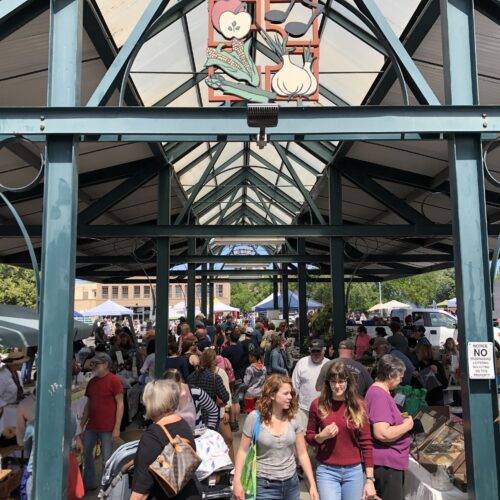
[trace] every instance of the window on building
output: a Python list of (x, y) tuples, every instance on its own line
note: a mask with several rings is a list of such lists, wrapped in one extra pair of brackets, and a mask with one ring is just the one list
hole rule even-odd
[(129, 298), (128, 287), (129, 286), (122, 286), (122, 299), (127, 299)]
[(151, 294), (151, 287), (149, 286), (144, 286), (144, 297), (145, 299), (150, 298)]
[(95, 289), (92, 290), (93, 294), (93, 298), (96, 298), (97, 296), (97, 290)]
[(138, 299), (138, 297), (139, 299), (141, 295), (140, 292), (140, 286), (134, 286), (134, 298)]
[(118, 299), (119, 297), (119, 287), (117, 286), (113, 286), (112, 289), (112, 298), (114, 299)]
[(215, 295), (218, 299), (219, 298), (223, 297), (224, 289), (224, 288), (223, 284), (217, 284), (215, 288)]
[(176, 285), (175, 288), (175, 296), (177, 299), (182, 298), (182, 289), (181, 285)]
[(89, 298), (89, 296), (88, 291), (83, 291), (83, 300), (88, 300)]
[(104, 299), (108, 299), (109, 297), (109, 287), (105, 286), (103, 286), (102, 289), (102, 298)]

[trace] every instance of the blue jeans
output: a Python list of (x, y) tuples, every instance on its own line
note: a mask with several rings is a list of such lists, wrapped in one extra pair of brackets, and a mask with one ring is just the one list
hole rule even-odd
[(284, 481), (274, 480), (270, 480), (263, 478), (257, 478), (257, 493), (256, 498), (259, 500), (300, 500), (300, 483), (297, 474), (294, 474), (291, 478)]
[(96, 442), (99, 439), (101, 443), (102, 471), (104, 471), (105, 465), (112, 453), (112, 432), (98, 432), (89, 430), (85, 430), (83, 438), (84, 446), (84, 473), (83, 477), (85, 489), (92, 489), (98, 487), (100, 484), (100, 479), (97, 483), (96, 478), (93, 453)]
[(335, 465), (319, 464), (316, 470), (316, 479), (320, 500), (360, 500), (363, 494), (364, 482), (363, 470), (361, 464), (349, 466), (341, 466)]
[(21, 375), (22, 383), (25, 384), (31, 382), (31, 375), (32, 369), (34, 362), (34, 358), (30, 358), (27, 362), (23, 363), (21, 370)]

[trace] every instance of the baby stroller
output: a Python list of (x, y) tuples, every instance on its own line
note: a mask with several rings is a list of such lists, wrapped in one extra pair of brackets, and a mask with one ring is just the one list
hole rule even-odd
[(202, 461), (196, 472), (196, 476), (199, 481), (202, 498), (206, 500), (232, 499), (232, 491), (233, 465), (229, 456), (229, 451), (221, 435), (216, 431), (209, 429), (202, 428), (195, 431), (196, 452)]
[(129, 499), (132, 491), (131, 489), (133, 474), (134, 459), (138, 448), (139, 440), (135, 440), (121, 445), (112, 455), (106, 463), (101, 482), (101, 487), (98, 496), (99, 499), (113, 500), (122, 500)]

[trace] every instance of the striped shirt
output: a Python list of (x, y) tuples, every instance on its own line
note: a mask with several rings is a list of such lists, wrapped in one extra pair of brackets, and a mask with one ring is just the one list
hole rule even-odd
[(218, 430), (219, 416), (219, 411), (213, 399), (201, 388), (193, 386), (189, 386), (191, 394), (196, 411), (196, 420), (195, 427), (197, 428), (203, 426), (214, 430)]

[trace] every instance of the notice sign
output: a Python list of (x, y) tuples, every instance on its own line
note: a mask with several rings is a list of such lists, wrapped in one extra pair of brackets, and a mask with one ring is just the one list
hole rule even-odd
[(494, 359), (493, 350), (493, 342), (468, 342), (468, 357), (469, 379), (495, 379)]

